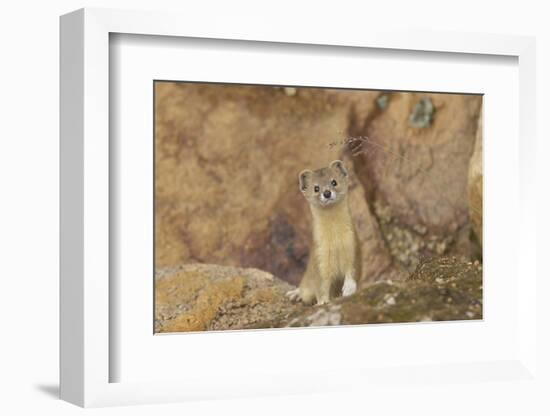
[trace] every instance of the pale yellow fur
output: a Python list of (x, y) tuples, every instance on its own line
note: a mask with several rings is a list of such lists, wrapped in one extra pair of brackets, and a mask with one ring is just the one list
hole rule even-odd
[(307, 268), (299, 287), (300, 297), (304, 303), (325, 303), (340, 295), (345, 276), (351, 276), (355, 281), (360, 274), (360, 266), (358, 244), (357, 238), (349, 210), (346, 198), (330, 208), (318, 208), (310, 205), (313, 219), (313, 243)]
[[(288, 292), (288, 296), (294, 300), (300, 300), (307, 304), (323, 304), (338, 296), (352, 294), (356, 288), (356, 283), (361, 274), (360, 247), (348, 204), (348, 175), (341, 161), (334, 161), (328, 168), (324, 168), (314, 172), (310, 171), (303, 171), (300, 175), (301, 190), (309, 203), (312, 218), (313, 232), (312, 245), (306, 270), (298, 289)], [(319, 202), (324, 188), (332, 190), (335, 196), (334, 202), (328, 204)], [(330, 185), (333, 179), (337, 181), (337, 186)], [(319, 189), (314, 192), (313, 188)]]

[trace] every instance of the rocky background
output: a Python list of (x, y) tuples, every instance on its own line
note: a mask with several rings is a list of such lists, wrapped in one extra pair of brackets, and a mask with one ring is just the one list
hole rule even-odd
[[(316, 324), (383, 322), (454, 319), (477, 319), (481, 316), (482, 176), (481, 95), (413, 93), (155, 82), (155, 214), (156, 330), (161, 332), (258, 327), (305, 325), (310, 313), (320, 313)], [(304, 307), (287, 302), (281, 294), (298, 283), (306, 266), (311, 228), (308, 207), (298, 188), (298, 174), (302, 169), (323, 167), (336, 158), (344, 160), (351, 174), (350, 205), (361, 241), (364, 262), (359, 294), (324, 307)], [(389, 314), (376, 308), (380, 299), (371, 292), (381, 294), (385, 308), (396, 309), (406, 299), (425, 309), (409, 314)], [(451, 302), (435, 307), (440, 291), (452, 293)], [(322, 312), (338, 307), (348, 311), (338, 319)], [(359, 307), (345, 309), (346, 302), (369, 305), (366, 312)], [(453, 269), (452, 277), (440, 271)], [(415, 295), (404, 295), (414, 288)], [(420, 281), (411, 277), (423, 275)]]

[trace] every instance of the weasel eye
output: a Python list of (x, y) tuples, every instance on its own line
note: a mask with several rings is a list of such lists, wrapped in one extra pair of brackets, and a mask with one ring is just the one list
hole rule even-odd
[(332, 185), (332, 186), (336, 187), (337, 185), (337, 184), (336, 180), (333, 179), (331, 183)]
[(315, 186), (314, 189), (315, 192), (318, 193), (320, 189), (319, 186)]

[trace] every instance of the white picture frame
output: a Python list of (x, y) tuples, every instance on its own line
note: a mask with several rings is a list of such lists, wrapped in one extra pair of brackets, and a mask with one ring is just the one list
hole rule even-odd
[[(307, 32), (244, 20), (238, 27), (222, 20), (208, 27), (190, 16), (174, 14), (100, 9), (83, 9), (61, 17), (61, 340), (61, 398), (81, 406), (99, 406), (192, 400), (200, 398), (249, 397), (256, 395), (310, 393), (381, 384), (415, 382), (426, 383), (456, 381), (478, 383), (485, 380), (538, 383), (536, 353), (536, 324), (535, 215), (534, 183), (535, 101), (535, 41), (529, 37), (479, 34), (381, 31), (373, 28), (356, 28), (330, 35), (321, 27), (311, 26)], [(433, 52), (445, 54), (495, 55), (517, 58), (519, 71), (519, 149), (517, 230), (518, 234), (514, 270), (522, 270), (513, 315), (517, 321), (516, 346), (497, 360), (430, 363), (420, 361), (402, 369), (386, 366), (365, 369), (360, 365), (356, 368), (343, 367), (319, 368), (329, 376), (321, 379), (318, 372), (285, 369), (252, 380), (221, 374), (215, 382), (208, 376), (156, 381), (112, 382), (113, 361), (120, 359), (110, 347), (110, 313), (114, 308), (109, 279), (113, 264), (109, 257), (110, 231), (110, 173), (114, 169), (109, 151), (109, 119), (110, 75), (109, 68), (110, 34), (117, 33), (139, 35), (255, 42), (275, 42), (281, 45), (291, 44)], [(318, 336), (311, 332), (301, 331), (303, 339)]]

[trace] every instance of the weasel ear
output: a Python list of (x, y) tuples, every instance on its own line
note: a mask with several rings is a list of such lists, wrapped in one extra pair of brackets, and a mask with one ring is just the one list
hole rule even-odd
[(303, 170), (299, 175), (299, 179), (300, 191), (305, 192), (308, 188), (310, 186), (312, 171), (308, 170)]
[(337, 170), (343, 177), (347, 177), (348, 176), (348, 172), (345, 167), (342, 161), (340, 160), (334, 160), (334, 161), (330, 163), (330, 168), (333, 169)]

